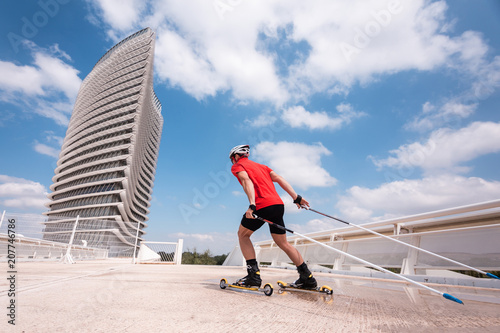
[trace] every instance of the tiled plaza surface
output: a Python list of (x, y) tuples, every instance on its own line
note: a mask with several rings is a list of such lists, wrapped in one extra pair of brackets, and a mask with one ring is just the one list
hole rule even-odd
[[(498, 289), (432, 285), (432, 287), (462, 299), (466, 305), (454, 303), (426, 290), (419, 289), (402, 282), (341, 276), (325, 273), (315, 273), (320, 284), (329, 285), (333, 290), (332, 296), (317, 293), (296, 291), (279, 292), (276, 280), (291, 282), (297, 278), (294, 270), (262, 268), (261, 272), (264, 283), (272, 283), (275, 292), (269, 297), (261, 293), (219, 288), (219, 280), (224, 277), (230, 282), (246, 274), (245, 269), (241, 267), (142, 264), (133, 266), (129, 261), (79, 261), (73, 265), (54, 262), (27, 262), (18, 264), (15, 282), (15, 298), (9, 296), (10, 280), (6, 269), (0, 283), (0, 307), (4, 313), (0, 317), (0, 332), (233, 332), (500, 332), (500, 280)], [(15, 326), (8, 323), (9, 305), (13, 298), (15, 302)]]

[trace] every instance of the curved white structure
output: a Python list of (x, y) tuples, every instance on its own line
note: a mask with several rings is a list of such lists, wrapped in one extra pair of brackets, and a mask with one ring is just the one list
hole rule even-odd
[(52, 200), (47, 206), (51, 210), (45, 213), (48, 217), (43, 238), (68, 243), (76, 215), (80, 216), (75, 241), (84, 240), (91, 246), (108, 247), (123, 247), (133, 250), (136, 234), (141, 238), (147, 222), (163, 123), (160, 103), (153, 89), (153, 65), (155, 34), (149, 27), (126, 38), (109, 50), (97, 63), (81, 85), (53, 178), (52, 193), (47, 196)]
[[(500, 200), (495, 200), (397, 218), (358, 225), (389, 237), (481, 270), (494, 273), (500, 271), (500, 246), (498, 240), (500, 236)], [(307, 234), (310, 238), (385, 268), (399, 269), (402, 274), (462, 278), (464, 276), (449, 271), (471, 271), (470, 268), (428, 254), (360, 229), (353, 225)], [(357, 261), (298, 236), (294, 235), (287, 238), (294, 245), (311, 268), (325, 270), (324, 265), (330, 265), (336, 271), (342, 271), (347, 274), (374, 276), (374, 271)], [(289, 266), (289, 257), (271, 240), (254, 242), (258, 263), (268, 263), (272, 266)], [(246, 265), (239, 247), (235, 247), (225, 260), (224, 266)]]

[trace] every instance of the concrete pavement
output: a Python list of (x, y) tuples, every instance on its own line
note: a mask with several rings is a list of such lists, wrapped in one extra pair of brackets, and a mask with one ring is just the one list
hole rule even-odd
[[(10, 281), (6, 270), (0, 284), (1, 332), (223, 332), (469, 332), (500, 332), (500, 289), (463, 287), (436, 285), (432, 287), (462, 299), (466, 305), (460, 305), (402, 282), (341, 276), (325, 273), (314, 273), (319, 282), (333, 287), (333, 296), (301, 291), (279, 293), (276, 280), (293, 281), (297, 275), (293, 270), (261, 268), (264, 283), (270, 282), (275, 288), (273, 295), (269, 297), (261, 293), (219, 289), (219, 280), (225, 276), (230, 283), (247, 273), (242, 267), (174, 265), (133, 265), (128, 261), (98, 261), (78, 262), (72, 265), (52, 262), (34, 262), (18, 263), (15, 284), (15, 298), (9, 296)], [(9, 305), (13, 298), (15, 302), (15, 326), (8, 323)]]

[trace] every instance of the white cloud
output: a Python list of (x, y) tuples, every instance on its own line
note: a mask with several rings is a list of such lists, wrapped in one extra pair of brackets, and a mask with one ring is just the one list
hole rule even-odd
[(50, 143), (54, 143), (58, 145), (60, 147), (62, 146), (64, 139), (65, 138), (55, 135), (56, 134), (52, 131), (45, 131), (46, 136), (45, 137), (46, 141)]
[(372, 157), (374, 164), (378, 167), (407, 168), (419, 167), (428, 173), (440, 171), (467, 172), (468, 168), (461, 165), (462, 163), (470, 161), (476, 158), (487, 154), (500, 152), (500, 123), (488, 122), (475, 122), (466, 127), (458, 130), (453, 130), (445, 128), (440, 129), (433, 132), (425, 143), (416, 142), (411, 144), (404, 145), (395, 150), (390, 151), (391, 157), (381, 160), (377, 160)]
[(5, 210), (13, 209), (17, 209), (37, 211), (45, 211), (47, 208), (43, 205), (48, 202), (47, 195), (47, 189), (40, 183), (20, 178), (4, 175), (0, 175), (0, 205), (4, 207)]
[(473, 114), (476, 110), (478, 105), (477, 103), (471, 104), (464, 104), (457, 101), (450, 101), (439, 107), (437, 107), (429, 102), (425, 103), (422, 108), (422, 113), (407, 124), (405, 126), (406, 129), (420, 131), (426, 131), (441, 127), (455, 121), (466, 118)]
[(302, 234), (306, 234), (310, 233), (317, 232), (334, 229), (345, 225), (330, 219), (313, 219), (304, 224), (291, 224), (287, 227), (292, 230)]
[(74, 105), (74, 101), (69, 101), (65, 102), (61, 101), (48, 101), (41, 97), (33, 98), (33, 105), (28, 105), (23, 108), (27, 109), (31, 109), (37, 114), (53, 120), (57, 124), (66, 127), (69, 123), (71, 113)]
[(72, 61), (72, 58), (64, 51), (60, 49), (59, 44), (55, 44), (49, 47), (50, 54), (66, 59), (68, 61)]
[(46, 143), (41, 143), (35, 139), (33, 146), (34, 150), (39, 153), (45, 155), (58, 159), (62, 144), (63, 144), (64, 138), (59, 136), (55, 135), (53, 131), (44, 131), (45, 136), (44, 139)]
[(167, 238), (178, 239), (184, 239), (184, 251), (188, 250), (193, 251), (195, 248), (198, 253), (203, 252), (208, 249), (214, 255), (226, 254), (230, 252), (238, 242), (236, 231), (232, 233), (228, 232), (224, 233), (219, 232), (201, 233), (179, 233), (169, 234)]
[(81, 84), (81, 80), (78, 76), (79, 71), (59, 58), (61, 57), (67, 60), (71, 60), (71, 58), (55, 44), (47, 49), (43, 49), (30, 42), (24, 44), (31, 51), (34, 60), (32, 66), (27, 65), (21, 66), (11, 62), (0, 61), (0, 69), (4, 75), (0, 76), (0, 88), (4, 97), (8, 93), (19, 93), (31, 96), (38, 96), (49, 97), (52, 95), (62, 93), (67, 100), (74, 101)]
[(236, 99), (244, 101), (248, 99), (260, 101), (284, 101), (285, 93), (281, 87), (278, 79), (275, 74), (271, 59), (259, 53), (249, 44), (250, 46), (240, 45), (241, 49), (235, 48), (233, 41), (219, 40), (213, 36), (206, 36), (206, 39), (194, 40), (184, 37), (166, 26), (158, 28), (158, 39), (156, 49), (156, 70), (159, 77), (173, 86), (178, 86), (198, 99), (202, 99), (208, 96), (213, 96), (217, 93), (231, 89)]
[(338, 115), (334, 116), (329, 115), (327, 112), (309, 112), (302, 106), (297, 106), (291, 107), (283, 111), (282, 118), (284, 122), (295, 128), (305, 127), (311, 129), (330, 129), (335, 130), (340, 128), (345, 124), (349, 124), (352, 119), (366, 115), (362, 112), (358, 112), (353, 109), (351, 105), (347, 104), (341, 104), (337, 106)]
[(53, 157), (57, 159), (59, 157), (60, 149), (55, 148), (47, 145), (45, 144), (39, 143), (39, 142), (35, 140), (34, 145), (34, 150), (39, 153)]
[(479, 100), (487, 98), (495, 92), (500, 86), (500, 56), (496, 56), (490, 63), (485, 56), (488, 51), (488, 47), (484, 43), (479, 33), (469, 31), (464, 33), (461, 37), (460, 53), (457, 61), (450, 61), (448, 66), (455, 69), (470, 83), (470, 87), (466, 88), (463, 92), (451, 97), (449, 101), (440, 106), (436, 106), (429, 102), (425, 103), (421, 113), (405, 126), (406, 129), (421, 131), (426, 131), (441, 127), (468, 117), (474, 113), (477, 109)]
[[(79, 71), (64, 62), (60, 59), (42, 52), (39, 52), (34, 54), (35, 64), (39, 69), (39, 75), (43, 78), (42, 83), (46, 90), (49, 89), (54, 90), (57, 92), (62, 92), (68, 100), (73, 101), (75, 100), (81, 84), (81, 80), (78, 76)], [(45, 94), (49, 93), (47, 90)]]
[(496, 56), (491, 63), (487, 63), (481, 66), (477, 70), (477, 77), (475, 81), (472, 86), (471, 93), (471, 98), (476, 99), (482, 99), (487, 97), (500, 87), (500, 56)]
[(383, 184), (379, 187), (373, 189), (356, 186), (349, 189), (346, 195), (340, 197), (336, 205), (345, 219), (354, 223), (409, 215), (436, 210), (455, 207), (468, 204), (498, 199), (500, 191), (500, 181), (489, 181), (475, 177), (465, 177), (453, 175), (441, 175), (417, 180), (407, 179)]
[[(458, 36), (447, 35), (453, 23), (446, 19), (447, 7), (445, 1), (360, 1), (312, 0), (305, 5), (302, 1), (267, 0), (218, 2), (201, 0), (171, 1), (152, 0), (147, 2), (129, 0), (121, 4), (118, 12), (111, 0), (94, 0), (102, 20), (111, 26), (110, 36), (126, 37), (125, 33), (150, 25), (158, 32), (157, 54), (156, 59), (158, 75), (172, 86), (178, 86), (199, 99), (229, 90), (237, 100), (271, 101), (278, 106), (290, 101), (306, 99), (316, 93), (346, 93), (354, 83), (368, 84), (381, 75), (410, 70), (432, 70), (442, 66), (469, 73), (484, 73), (489, 64), (484, 59), (489, 49), (479, 32), (467, 31)], [(290, 54), (294, 57), (293, 61), (283, 62)]]
[(227, 89), (227, 84), (213, 69), (208, 61), (191, 48), (187, 41), (180, 36), (176, 32), (161, 28), (158, 32), (158, 39), (156, 45), (156, 55), (155, 64), (158, 76), (162, 80), (166, 81), (173, 86), (178, 86), (188, 93), (199, 99), (209, 96), (215, 95), (218, 90), (223, 90)]
[(282, 176), (292, 185), (304, 190), (313, 187), (327, 187), (335, 185), (337, 180), (321, 167), (321, 156), (324, 155), (328, 156), (332, 153), (320, 143), (313, 145), (309, 145), (301, 143), (285, 142), (271, 143), (273, 142), (261, 142), (253, 150), (252, 154), (256, 159), (265, 163), (278, 174)]
[(115, 29), (128, 31), (131, 25), (137, 23), (140, 17), (140, 13), (145, 9), (145, 2), (141, 0), (91, 0), (91, 3), (98, 9), (99, 13), (106, 23), (110, 24)]
[[(454, 37), (446, 36), (442, 28), (447, 24), (445, 15), (447, 7), (444, 1), (430, 2), (425, 1), (399, 2), (371, 1), (369, 4), (363, 1), (336, 2), (303, 8), (292, 15), (295, 24), (294, 35), (295, 40), (305, 39), (311, 46), (311, 53), (305, 62), (292, 67), (290, 79), (302, 91), (315, 92), (335, 88), (349, 87), (356, 82), (364, 84), (369, 83), (379, 75), (415, 69), (420, 70), (431, 70), (441, 67), (449, 67), (462, 68), (484, 56), (484, 45), (478, 34), (466, 33), (462, 36)], [(481, 50), (472, 55), (466, 50), (473, 45), (481, 45)], [(391, 6), (391, 3), (399, 3), (399, 6)]]
[(2, 74), (0, 78), (0, 100), (16, 105), (26, 112), (34, 112), (40, 115), (54, 120), (57, 124), (65, 126), (69, 123), (69, 119), (81, 82), (78, 76), (79, 71), (61, 60), (58, 56), (68, 59), (68, 55), (59, 49), (57, 44), (48, 50), (41, 49), (31, 43), (25, 44), (32, 52), (34, 61), (32, 65), (18, 65), (12, 62), (0, 61), (0, 70)]
[(20, 92), (27, 95), (43, 95), (42, 78), (39, 69), (31, 66), (19, 66), (10, 62), (0, 61), (0, 71), (3, 75), (0, 75), (0, 89), (4, 91), (2, 95), (6, 92)]
[(179, 233), (174, 236), (181, 238), (192, 238), (199, 241), (212, 241), (213, 243), (214, 238), (212, 235), (206, 234), (191, 234)]
[(260, 114), (256, 119), (250, 120), (248, 119), (244, 121), (254, 127), (266, 127), (271, 125), (275, 123), (277, 119), (277, 117), (272, 115), (273, 114), (266, 113), (262, 113), (264, 114)]

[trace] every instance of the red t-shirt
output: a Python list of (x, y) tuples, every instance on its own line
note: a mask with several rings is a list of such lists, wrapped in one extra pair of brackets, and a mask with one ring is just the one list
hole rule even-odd
[(254, 186), (255, 192), (256, 208), (259, 209), (278, 204), (283, 204), (283, 202), (275, 189), (274, 184), (270, 176), (272, 169), (265, 165), (254, 162), (245, 157), (242, 157), (232, 166), (231, 171), (241, 184), (241, 182), (237, 175), (240, 171), (246, 171)]

